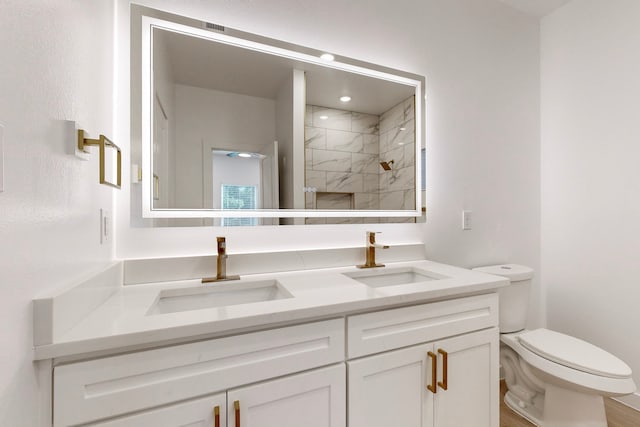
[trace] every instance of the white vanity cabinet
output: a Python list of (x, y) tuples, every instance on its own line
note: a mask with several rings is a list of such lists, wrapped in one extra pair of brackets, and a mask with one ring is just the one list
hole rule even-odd
[(229, 391), (227, 396), (228, 415), (228, 426), (259, 427), (346, 427), (346, 369), (344, 363), (326, 368), (319, 369)]
[(196, 426), (219, 427), (233, 426), (250, 427), (345, 427), (346, 402), (345, 369), (344, 363), (270, 381), (231, 390), (227, 392), (164, 407), (152, 409), (131, 415), (91, 424), (100, 427), (139, 427), (143, 426), (166, 427)]
[[(54, 370), (53, 405), (53, 423), (55, 427), (71, 426), (89, 423), (106, 422), (109, 418), (122, 417), (135, 413), (155, 419), (154, 408), (165, 407), (167, 412), (174, 414), (185, 413), (185, 419), (199, 416), (205, 418), (208, 414), (200, 415), (199, 409), (189, 405), (193, 400), (229, 391), (233, 396), (222, 405), (225, 409), (243, 389), (239, 387), (339, 363), (344, 371), (344, 319), (330, 320), (150, 350), (134, 352), (121, 355), (56, 366)], [(305, 394), (321, 388), (324, 394), (315, 403), (327, 405), (322, 399), (329, 392), (344, 400), (344, 373), (341, 392), (337, 391), (335, 368), (314, 375), (306, 374), (320, 384), (322, 376), (329, 385), (305, 390)], [(274, 382), (273, 388), (280, 383), (283, 393), (292, 401), (295, 394), (303, 394), (297, 386), (301, 381), (287, 377), (288, 381)], [(274, 395), (273, 389), (265, 386), (265, 402)], [(251, 402), (240, 399), (241, 408), (255, 406)], [(145, 425), (144, 423), (123, 424), (113, 420), (114, 426)], [(185, 421), (175, 424), (161, 424), (171, 426), (191, 425)], [(328, 424), (332, 427), (340, 427), (342, 424)], [(254, 392), (250, 399), (258, 399)], [(185, 401), (184, 405), (170, 406)], [(218, 405), (211, 404), (210, 411)]]
[[(499, 364), (498, 359), (499, 343), (497, 325), (497, 301), (493, 294), (350, 317), (348, 321), (349, 354), (359, 355), (384, 352), (348, 361), (349, 403), (348, 426), (385, 427), (391, 425), (407, 427), (457, 427), (461, 426), (494, 427), (499, 426)], [(389, 349), (419, 343), (443, 336), (454, 336), (393, 351)]]
[(226, 401), (226, 393), (221, 393), (215, 395), (163, 407), (152, 409), (131, 415), (112, 419), (102, 422), (92, 423), (91, 425), (98, 427), (140, 427), (144, 426), (163, 427), (194, 426), (223, 427), (227, 427)]
[(420, 427), (498, 427), (498, 295), (493, 293), (352, 315), (345, 317), (147, 350), (134, 351), (118, 355), (55, 365), (53, 375), (53, 427), (94, 425), (105, 427), (161, 426), (282, 427), (367, 427), (385, 426)]

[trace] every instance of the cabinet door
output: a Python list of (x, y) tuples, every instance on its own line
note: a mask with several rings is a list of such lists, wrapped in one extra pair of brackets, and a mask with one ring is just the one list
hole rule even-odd
[(432, 409), (432, 397), (426, 390), (426, 386), (431, 383), (431, 359), (427, 354), (434, 347), (430, 344), (424, 344), (348, 362), (349, 396), (349, 426), (358, 427), (388, 427), (392, 426), (413, 427), (423, 427), (428, 425), (433, 416)]
[[(486, 427), (499, 427), (499, 335), (495, 327), (488, 330), (472, 333), (439, 341), (434, 343), (435, 352), (438, 356), (438, 390), (434, 397), (434, 427), (458, 427), (463, 426)], [(445, 357), (447, 364), (445, 372)]]
[(190, 400), (182, 403), (145, 411), (132, 415), (97, 423), (92, 423), (91, 426), (106, 427), (138, 427), (143, 426), (166, 427), (226, 427), (226, 393), (222, 393), (204, 398)]
[(334, 366), (315, 370), (228, 391), (227, 397), (228, 419), (228, 427), (346, 427), (346, 374), (344, 364)]

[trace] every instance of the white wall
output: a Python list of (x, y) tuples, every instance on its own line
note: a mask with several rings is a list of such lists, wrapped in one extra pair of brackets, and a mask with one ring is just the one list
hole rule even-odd
[[(427, 76), (428, 116), (427, 122), (429, 219), (426, 224), (382, 224), (374, 228), (385, 233), (379, 237), (383, 243), (425, 242), (431, 258), (463, 266), (510, 261), (539, 267), (539, 91), (538, 21), (494, 0), (356, 1), (296, 1), (278, 0), (263, 2), (140, 0), (141, 4), (328, 51), (421, 74)], [(140, 211), (136, 206), (130, 206), (129, 194), (123, 193), (118, 200), (121, 225), (116, 255), (123, 258), (213, 253), (215, 234), (226, 234), (230, 251), (275, 250), (357, 245), (364, 244), (365, 225), (331, 226), (260, 227), (256, 229), (148, 229), (131, 226), (130, 209)], [(459, 226), (462, 208), (474, 210), (474, 230), (462, 232)], [(124, 79), (117, 95), (127, 101), (128, 58), (123, 52), (120, 75)], [(128, 48), (128, 15), (122, 13), (119, 45)], [(122, 108), (119, 112), (123, 125), (129, 118), (129, 111)], [(127, 139), (129, 128), (125, 125), (118, 130)], [(127, 0), (118, 0), (122, 11), (126, 10)]]
[[(640, 3), (636, 0), (576, 0), (542, 20), (541, 31), (542, 140), (541, 144), (542, 190), (542, 280), (546, 289), (549, 327), (587, 340), (611, 352), (627, 362), (635, 373), (635, 382), (640, 385), (640, 311), (637, 306), (640, 299), (640, 257), (640, 119)], [(634, 403), (640, 409), (640, 395)]]
[(154, 173), (159, 179), (159, 199), (154, 201), (154, 206), (161, 208), (173, 207), (175, 202), (175, 122), (176, 118), (175, 111), (175, 96), (173, 71), (166, 42), (166, 37), (159, 36), (154, 41), (153, 47), (154, 51), (153, 77), (154, 81), (154, 111), (158, 112), (153, 116), (159, 129), (154, 129), (155, 140), (154, 145)]
[(203, 154), (214, 149), (246, 151), (255, 152), (275, 140), (275, 101), (269, 99), (175, 84), (176, 102), (176, 135), (177, 143), (175, 171), (176, 183), (176, 208), (212, 208), (210, 185), (205, 185), (203, 172), (206, 168), (203, 162), (211, 162), (211, 157)]
[(113, 2), (106, 0), (88, 2), (63, 0), (3, 0), (0, 4), (0, 120), (5, 126), (5, 189), (0, 195), (0, 354), (0, 426), (35, 426), (38, 422), (38, 386), (31, 358), (33, 341), (31, 301), (38, 293), (72, 284), (103, 267), (111, 257), (112, 244), (99, 244), (99, 208), (112, 210), (112, 195), (116, 190), (99, 185), (98, 153), (94, 148), (90, 161), (85, 162), (65, 154), (65, 143), (56, 129), (62, 119), (75, 120), (96, 138), (101, 132), (119, 144), (124, 142), (113, 135)]

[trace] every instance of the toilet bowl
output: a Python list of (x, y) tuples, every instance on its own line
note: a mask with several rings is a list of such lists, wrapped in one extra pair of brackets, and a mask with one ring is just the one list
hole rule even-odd
[(594, 345), (570, 336), (546, 329), (525, 330), (530, 285), (534, 270), (527, 267), (511, 264), (477, 268), (473, 270), (509, 278), (512, 282), (509, 286), (499, 289), (500, 330), (501, 334), (500, 361), (508, 391), (505, 396), (505, 403), (513, 410), (537, 426), (552, 427), (607, 427), (603, 397), (623, 395), (633, 393), (636, 389), (629, 366), (618, 358)]

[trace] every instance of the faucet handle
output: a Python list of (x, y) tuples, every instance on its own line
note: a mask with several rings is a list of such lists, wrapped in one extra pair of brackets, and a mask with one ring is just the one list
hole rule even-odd
[(217, 239), (217, 252), (219, 256), (226, 256), (226, 238), (222, 236), (219, 236), (215, 239)]

